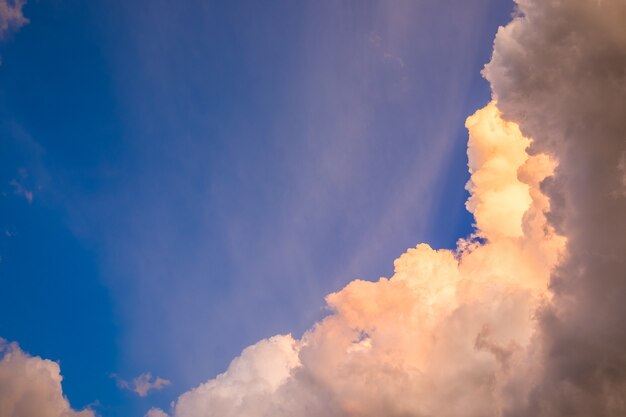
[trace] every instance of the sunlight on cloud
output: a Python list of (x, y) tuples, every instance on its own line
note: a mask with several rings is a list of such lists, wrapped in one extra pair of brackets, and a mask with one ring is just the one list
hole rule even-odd
[(565, 242), (548, 224), (545, 216), (550, 204), (539, 188), (540, 182), (554, 171), (555, 163), (545, 155), (528, 156), (526, 150), (532, 141), (521, 134), (516, 124), (502, 120), (494, 102), (467, 119), (470, 136), (468, 153), (471, 175), (469, 208), (477, 218), (477, 233), (468, 240), (461, 240), (456, 250), (435, 250), (423, 243), (395, 260), (395, 275), (375, 282), (357, 280), (327, 297), (327, 304), (332, 313), (297, 340), (288, 335), (270, 338), (244, 350), (224, 374), (184, 394), (176, 401), (173, 412), (176, 417), (216, 416), (389, 416), (412, 415), (468, 416), (496, 415), (508, 403), (511, 396), (523, 394), (527, 387), (516, 379), (532, 371), (532, 336), (535, 330), (534, 311), (548, 300), (548, 283), (551, 271), (563, 250)]
[(22, 351), (17, 344), (4, 341), (0, 338), (0, 353), (2, 357), (0, 361), (0, 416), (5, 417), (96, 417), (92, 410), (74, 411), (62, 392), (60, 368), (58, 363), (45, 359), (30, 356)]
[[(626, 201), (620, 191), (624, 181), (626, 82), (626, 2), (556, 1), (519, 0), (519, 10), (512, 23), (498, 31), (491, 63), (484, 69), (498, 103), (494, 102), (467, 119), (470, 198), (466, 206), (475, 216), (476, 233), (460, 243), (455, 251), (435, 250), (424, 244), (408, 251), (395, 261), (395, 275), (372, 282), (358, 280), (326, 298), (331, 314), (296, 341), (290, 336), (277, 336), (245, 350), (224, 374), (182, 395), (171, 408), (175, 417), (216, 416), (501, 416), (622, 416), (626, 412), (623, 301), (626, 296), (624, 249), (626, 245)], [(266, 363), (269, 354), (291, 370), (276, 384), (274, 370), (257, 366)]]

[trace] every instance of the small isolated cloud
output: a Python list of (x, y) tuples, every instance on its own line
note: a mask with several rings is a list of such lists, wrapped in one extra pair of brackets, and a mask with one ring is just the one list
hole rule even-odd
[(9, 34), (17, 30), (21, 27), (28, 23), (28, 19), (23, 14), (23, 7), (27, 2), (24, 0), (0, 0), (0, 40), (2, 40)]
[(9, 182), (9, 185), (13, 186), (14, 192), (14, 194), (24, 197), (28, 202), (30, 204), (32, 203), (33, 199), (33, 192), (29, 190), (19, 181), (15, 179), (14, 179)]
[(158, 408), (151, 408), (146, 414), (144, 417), (169, 417), (167, 413), (166, 413), (162, 410)]
[[(154, 378), (149, 371), (138, 376), (131, 381), (127, 381), (118, 377), (117, 375), (113, 374), (112, 376), (116, 381), (119, 388), (128, 390), (134, 392), (141, 397), (146, 397), (151, 390), (159, 390), (171, 384), (169, 380), (159, 377)], [(159, 414), (154, 414), (150, 417), (155, 417)]]

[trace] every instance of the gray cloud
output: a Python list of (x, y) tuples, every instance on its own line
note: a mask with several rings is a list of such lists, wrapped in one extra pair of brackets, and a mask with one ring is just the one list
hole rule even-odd
[(534, 150), (557, 155), (559, 162), (557, 176), (544, 186), (553, 203), (551, 219), (568, 238), (568, 258), (554, 273), (551, 284), (555, 299), (541, 314), (541, 330), (536, 342), (541, 352), (541, 360), (529, 400), (508, 411), (510, 416), (624, 416), (626, 412), (626, 198), (624, 191), (624, 157), (626, 150), (626, 3), (622, 0), (518, 0), (519, 15), (497, 34), (492, 60), (483, 72), (492, 85), (494, 95), (505, 117), (518, 123), (523, 132), (534, 138)]

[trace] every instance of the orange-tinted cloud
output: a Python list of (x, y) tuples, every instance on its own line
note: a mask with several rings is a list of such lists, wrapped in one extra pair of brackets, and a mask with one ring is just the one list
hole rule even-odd
[(468, 151), (471, 180), (468, 185), (471, 196), (467, 206), (476, 216), (477, 233), (467, 240), (461, 240), (456, 250), (435, 250), (424, 243), (409, 250), (395, 261), (395, 275), (375, 282), (356, 280), (326, 299), (332, 313), (295, 341), (290, 335), (270, 337), (248, 348), (230, 366), (224, 374), (182, 395), (176, 403), (173, 412), (176, 417), (229, 416), (473, 416), (499, 415), (519, 395), (525, 395), (529, 388), (518, 379), (532, 372), (533, 338), (536, 329), (535, 310), (549, 299), (548, 286), (550, 274), (563, 251), (565, 239), (554, 232), (544, 216), (550, 204), (538, 185), (555, 170), (556, 163), (544, 155), (530, 156), (526, 151), (532, 141), (522, 135), (517, 125), (502, 119), (494, 102), (467, 119), (470, 136)]
[(7, 417), (96, 417), (91, 410), (76, 411), (71, 408), (69, 403), (63, 394), (61, 384), (62, 378), (58, 363), (38, 357), (32, 357), (25, 353), (14, 343), (9, 344), (0, 338), (0, 353), (2, 357), (0, 361), (0, 416)]

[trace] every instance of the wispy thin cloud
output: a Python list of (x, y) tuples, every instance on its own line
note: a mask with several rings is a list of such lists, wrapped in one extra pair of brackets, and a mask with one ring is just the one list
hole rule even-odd
[(12, 179), (9, 183), (13, 188), (14, 190), (14, 194), (23, 197), (27, 200), (29, 204), (32, 204), (33, 198), (33, 193), (32, 191), (27, 189), (21, 182), (16, 179)]
[(150, 372), (145, 372), (130, 381), (125, 380), (114, 374), (110, 376), (116, 380), (117, 385), (119, 388), (131, 391), (142, 397), (146, 397), (150, 391), (156, 390), (160, 390), (171, 384), (171, 381), (158, 376), (154, 378)]
[(23, 8), (26, 3), (26, 0), (0, 0), (0, 40), (2, 40), (9, 34), (15, 31), (29, 22), (29, 21), (23, 14)]

